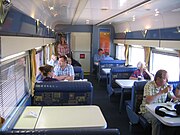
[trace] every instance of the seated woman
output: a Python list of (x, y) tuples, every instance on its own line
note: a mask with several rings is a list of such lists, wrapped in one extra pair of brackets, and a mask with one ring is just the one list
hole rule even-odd
[(40, 81), (59, 81), (55, 78), (52, 77), (54, 76), (53, 69), (54, 69), (53, 66), (49, 65), (44, 65), (40, 67), (39, 68), (39, 69), (43, 77), (44, 78)]
[(134, 72), (130, 77), (129, 79), (138, 80), (138, 77), (140, 79), (153, 80), (154, 78), (152, 74), (148, 71), (145, 65), (145, 62), (138, 62), (137, 67), (138, 69), (134, 71)]

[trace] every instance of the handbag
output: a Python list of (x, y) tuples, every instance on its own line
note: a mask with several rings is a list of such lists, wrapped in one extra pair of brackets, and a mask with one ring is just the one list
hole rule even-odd
[[(174, 117), (179, 117), (180, 115), (180, 104), (176, 104), (174, 108), (177, 110), (172, 110), (164, 106), (157, 106), (155, 109), (155, 113), (160, 116), (165, 117), (165, 116)], [(163, 108), (171, 112), (176, 112), (176, 115), (169, 114), (161, 110)]]

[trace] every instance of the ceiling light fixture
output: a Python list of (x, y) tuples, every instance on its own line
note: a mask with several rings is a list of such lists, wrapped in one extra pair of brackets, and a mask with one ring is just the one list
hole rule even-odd
[(87, 19), (85, 22), (85, 24), (89, 24), (89, 20)]
[(133, 15), (133, 17), (132, 21), (135, 21), (135, 15)]
[(159, 13), (158, 9), (155, 9), (155, 16), (158, 16), (160, 12)]
[(51, 10), (54, 10), (54, 7), (53, 6), (48, 8)]
[(106, 7), (102, 7), (101, 10), (104, 11), (108, 10), (110, 8)]

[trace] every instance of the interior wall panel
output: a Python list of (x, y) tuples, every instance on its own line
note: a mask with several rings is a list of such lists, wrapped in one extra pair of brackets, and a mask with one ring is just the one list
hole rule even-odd
[(27, 37), (19, 37), (15, 36), (17, 37), (11, 36), (1, 36), (1, 58), (3, 58), (7, 56), (11, 55), (25, 51), (38, 47), (43, 46), (44, 44), (44, 40), (43, 38)]

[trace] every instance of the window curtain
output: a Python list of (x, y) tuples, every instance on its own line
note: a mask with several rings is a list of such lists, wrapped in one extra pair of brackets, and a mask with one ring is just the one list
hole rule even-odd
[(129, 56), (128, 58), (129, 50), (129, 45), (128, 44), (124, 44), (125, 48), (125, 52), (124, 52), (126, 63), (124, 64), (128, 65), (129, 63)]
[(58, 47), (58, 42), (56, 43), (54, 43), (53, 47), (54, 45), (54, 51), (56, 56), (58, 56), (58, 54), (57, 47), (58, 49), (57, 45)]
[(145, 60), (146, 66), (149, 70), (149, 66), (150, 56), (151, 48), (149, 47), (144, 47), (144, 52), (145, 58), (144, 56)]
[(43, 46), (43, 63), (46, 64), (47, 62), (46, 47), (47, 46)]
[(49, 46), (49, 56), (50, 60), (53, 53), (53, 45), (51, 43)]
[(36, 49), (32, 49), (31, 52), (30, 57), (31, 55), (31, 91), (33, 97), (34, 95), (34, 87), (36, 79)]

